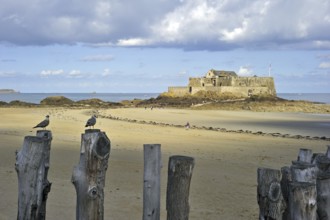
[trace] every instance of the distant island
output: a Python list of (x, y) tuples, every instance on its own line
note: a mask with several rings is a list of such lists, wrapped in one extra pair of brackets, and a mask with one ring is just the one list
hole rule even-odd
[(6, 94), (15, 93), (19, 93), (19, 92), (12, 89), (0, 89), (0, 94)]

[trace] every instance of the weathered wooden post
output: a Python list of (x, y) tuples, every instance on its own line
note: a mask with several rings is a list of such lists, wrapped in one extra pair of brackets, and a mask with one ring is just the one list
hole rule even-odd
[(315, 183), (299, 182), (294, 182), (289, 184), (289, 200), (290, 220), (316, 220), (317, 218), (316, 210), (317, 210), (316, 198), (317, 196), (316, 187)]
[(316, 209), (317, 211), (317, 202), (316, 181), (318, 170), (315, 164), (312, 164), (312, 157), (313, 155), (311, 149), (300, 149), (297, 161), (292, 161), (292, 164), (290, 168), (291, 176), (291, 182), (289, 183), (288, 202), (288, 206), (290, 220), (316, 220), (317, 216)]
[(319, 170), (318, 172), (316, 184), (317, 192), (317, 209), (318, 219), (322, 220), (325, 219), (330, 219), (330, 146), (329, 144), (327, 150), (326, 154), (320, 154), (316, 156), (315, 161), (316, 164)]
[(326, 155), (329, 159), (330, 157), (330, 145), (327, 145), (327, 150)]
[(193, 170), (195, 162), (194, 159), (195, 158), (183, 156), (172, 156), (169, 158), (168, 171), (167, 196), (166, 200), (167, 220), (189, 220), (189, 209), (190, 211), (189, 202), (189, 196), (190, 184)]
[(259, 207), (260, 212), (259, 213), (259, 220), (271, 219), (276, 220), (282, 219), (282, 214), (285, 209), (285, 205), (282, 194), (280, 180), (281, 182), (281, 171), (272, 169), (262, 168), (258, 168), (257, 175), (258, 173), (258, 179), (257, 196)]
[(72, 176), (72, 182), (74, 185), (76, 190), (77, 196), (76, 219), (79, 220), (104, 220), (104, 193), (103, 189), (105, 184), (105, 176), (108, 165), (108, 160), (110, 153), (111, 143), (106, 134), (98, 129), (87, 129), (84, 134), (82, 134), (80, 157), (79, 164), (74, 168)]
[(315, 158), (314, 165), (315, 163), (318, 169), (318, 172), (325, 172), (329, 170), (330, 170), (330, 157), (329, 159), (326, 155), (322, 154), (318, 154)]
[(318, 171), (316, 165), (312, 163), (312, 159), (313, 153), (312, 155), (312, 150), (308, 149), (300, 149), (297, 161), (292, 161), (292, 164), (290, 168), (291, 172), (292, 182), (303, 182), (316, 183), (317, 171)]
[(313, 154), (311, 149), (307, 149), (301, 148), (299, 151), (297, 161), (305, 162), (310, 163), (311, 163)]
[[(281, 181), (281, 189), (285, 203), (287, 204), (282, 216), (282, 220), (317, 220), (330, 219), (330, 145), (328, 145), (326, 154), (320, 153), (316, 153), (312, 154), (312, 150), (308, 149), (300, 149), (298, 156), (296, 161), (292, 161), (292, 165), (289, 167), (282, 167), (281, 172), (282, 176)], [(260, 198), (260, 194), (265, 190), (269, 181), (259, 177), (263, 176), (271, 177), (271, 174), (264, 174), (271, 171), (258, 169), (258, 201), (260, 209), (260, 219), (267, 219), (268, 216), (264, 217), (263, 214), (267, 212), (267, 199)], [(266, 204), (262, 206), (260, 204), (262, 202)], [(260, 182), (263, 184), (260, 189)], [(272, 220), (277, 218), (271, 217)]]
[(317, 168), (315, 164), (308, 163), (304, 162), (294, 161), (291, 163), (293, 163), (290, 168), (291, 170), (292, 181), (295, 182), (303, 182), (316, 183), (317, 173)]
[(161, 144), (144, 144), (144, 177), (143, 200), (143, 220), (160, 220), (160, 183), (161, 177), (160, 179), (161, 169)]
[(317, 209), (318, 219), (321, 220), (329, 220), (330, 218), (330, 171), (326, 171), (328, 172), (323, 172), (318, 174), (316, 187), (317, 189)]
[(15, 167), (18, 177), (18, 213), (17, 220), (44, 220), (46, 215), (46, 200), (51, 188), (51, 184), (47, 178), (48, 174), (50, 153), (52, 137), (51, 131), (47, 130), (38, 130), (36, 136), (25, 136), (22, 149), (16, 153), (16, 160)]
[(288, 204), (289, 204), (289, 185), (292, 181), (292, 179), (290, 167), (286, 166), (281, 168), (282, 179), (281, 180), (281, 188), (283, 197), (286, 207), (284, 211), (282, 216), (282, 220), (290, 220), (290, 213), (289, 208), (290, 208)]

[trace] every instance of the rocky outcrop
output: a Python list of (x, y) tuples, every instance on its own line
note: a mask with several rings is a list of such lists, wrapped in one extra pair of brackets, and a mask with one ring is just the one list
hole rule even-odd
[(63, 96), (50, 96), (52, 97), (48, 97), (42, 100), (41, 100), (40, 104), (42, 105), (57, 106), (61, 106), (70, 105), (74, 104), (74, 101)]

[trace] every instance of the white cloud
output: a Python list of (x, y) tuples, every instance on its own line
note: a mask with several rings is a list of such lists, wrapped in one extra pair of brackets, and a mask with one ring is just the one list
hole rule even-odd
[(178, 75), (180, 77), (186, 77), (188, 73), (187, 70), (183, 70), (179, 72)]
[(324, 69), (329, 69), (330, 67), (330, 61), (328, 62), (322, 62), (319, 64), (319, 68)]
[(238, 75), (243, 76), (251, 76), (253, 73), (252, 67), (250, 66), (242, 66), (239, 68)]
[(68, 77), (71, 78), (82, 78), (83, 76), (83, 75), (80, 70), (72, 70), (68, 73)]
[(181, 43), (188, 42), (192, 40), (197, 41), (207, 39), (214, 38), (218, 28), (214, 25), (216, 21), (217, 17), (217, 6), (215, 5), (209, 4), (209, 1), (199, 0), (194, 1), (186, 1), (181, 5), (177, 7), (172, 11), (164, 15), (163, 19), (159, 22), (155, 23), (151, 28), (153, 32), (154, 36), (158, 42), (169, 43)]
[(32, 5), (30, 1), (11, 0), (2, 3), (0, 11), (0, 42), (8, 42), (19, 45), (74, 44), (80, 43), (99, 46), (167, 46), (191, 49), (212, 50), (222, 50), (240, 47), (253, 48), (330, 49), (330, 32), (326, 31), (330, 25), (330, 5), (329, 0), (308, 1), (294, 0), (289, 1), (285, 0), (253, 0), (249, 1), (243, 0), (187, 0), (171, 1), (157, 0), (153, 1), (147, 0), (136, 1), (132, 0), (112, 1), (99, 0), (87, 1), (82, 4), (77, 5), (75, 1), (56, 0), (51, 4), (47, 1), (40, 1)]
[(5, 78), (10, 77), (16, 77), (17, 75), (17, 73), (13, 71), (0, 71), (0, 77), (7, 77)]
[(152, 45), (152, 41), (151, 41), (147, 39), (137, 38), (133, 38), (129, 39), (119, 39), (117, 43), (118, 46), (141, 46)]
[(54, 76), (61, 75), (65, 72), (61, 69), (57, 70), (42, 70), (40, 74), (40, 75), (45, 77), (50, 76)]
[(111, 70), (107, 68), (105, 69), (104, 69), (101, 75), (104, 77), (106, 77), (112, 75), (111, 71), (109, 71)]
[(222, 33), (222, 37), (219, 39), (230, 42), (230, 41), (234, 41), (240, 38), (243, 38), (247, 31), (247, 23), (248, 22), (244, 21), (241, 27), (237, 27), (231, 30), (225, 29), (220, 33)]
[(111, 55), (105, 54), (101, 55), (97, 55), (87, 56), (81, 59), (81, 61), (88, 62), (106, 61), (111, 61), (115, 58)]

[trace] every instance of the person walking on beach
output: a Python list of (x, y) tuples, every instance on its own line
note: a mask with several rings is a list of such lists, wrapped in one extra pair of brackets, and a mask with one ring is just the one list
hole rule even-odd
[(188, 121), (185, 126), (185, 127), (187, 131), (190, 127), (190, 125)]

